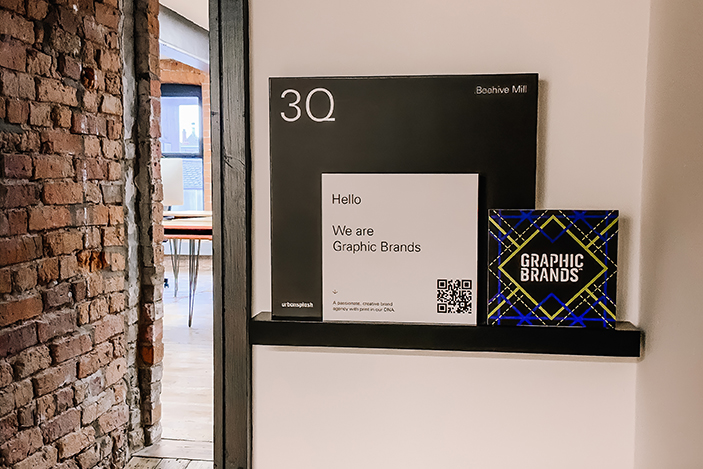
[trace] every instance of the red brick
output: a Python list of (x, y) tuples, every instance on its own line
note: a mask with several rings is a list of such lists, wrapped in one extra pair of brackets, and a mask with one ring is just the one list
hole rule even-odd
[(120, 95), (122, 91), (122, 78), (121, 74), (116, 73), (112, 72), (105, 72), (105, 92), (109, 94), (116, 95)]
[(109, 306), (109, 311), (112, 313), (116, 313), (120, 312), (124, 310), (126, 306), (126, 297), (124, 293), (120, 292), (118, 293), (114, 293), (110, 295)]
[(32, 454), (42, 447), (43, 443), (41, 433), (38, 428), (34, 428), (18, 433), (14, 438), (3, 445), (0, 449), (0, 453), (4, 458), (6, 464), (11, 465), (25, 459), (28, 455)]
[(25, 5), (23, 0), (3, 0), (0, 4), (4, 8), (8, 9), (20, 14), (25, 14)]
[(56, 404), (54, 395), (49, 394), (42, 397), (37, 398), (36, 403), (36, 418), (38, 423), (45, 422), (53, 418), (57, 414), (56, 409)]
[[(98, 65), (103, 71), (108, 72), (119, 72), (121, 67), (121, 63), (120, 56), (118, 51), (108, 50), (99, 50), (97, 55), (97, 59)], [(107, 110), (102, 112), (108, 112)]]
[(111, 33), (106, 34), (106, 38), (105, 41), (108, 48), (113, 49), (118, 49), (120, 45), (119, 41), (120, 37), (117, 33), (113, 32), (109, 32)]
[(0, 91), (3, 96), (8, 97), (15, 98), (19, 97), (19, 80), (17, 74), (8, 70), (0, 70)]
[(144, 364), (149, 365), (154, 365), (159, 363), (163, 360), (164, 354), (164, 347), (163, 343), (159, 343), (151, 345), (139, 345), (139, 351), (140, 355)]
[(0, 164), (0, 168), (2, 171), (2, 175), (7, 178), (22, 179), (27, 179), (32, 177), (32, 160), (30, 156), (26, 155), (18, 155), (8, 154), (2, 156), (2, 164)]
[(18, 429), (18, 422), (16, 413), (11, 413), (4, 417), (0, 418), (0, 445), (9, 440), (15, 435)]
[(72, 121), (72, 114), (70, 109), (66, 106), (56, 105), (52, 110), (51, 116), (55, 126), (66, 129), (71, 127)]
[(108, 293), (120, 291), (125, 289), (125, 279), (124, 274), (120, 273), (106, 273), (104, 277), (104, 292)]
[(61, 413), (74, 406), (74, 392), (72, 386), (62, 388), (55, 393), (57, 413)]
[(67, 8), (61, 7), (57, 7), (58, 15), (58, 21), (61, 27), (66, 31), (72, 34), (76, 34), (78, 31), (78, 26), (80, 25), (79, 16), (71, 7)]
[(13, 283), (15, 292), (21, 293), (36, 287), (37, 283), (37, 274), (36, 267), (33, 265), (24, 264), (16, 268), (13, 273)]
[(56, 182), (45, 184), (42, 199), (45, 204), (74, 204), (83, 202), (83, 192), (81, 184), (73, 182)]
[(109, 221), (109, 211), (106, 205), (88, 205), (83, 207), (77, 206), (72, 208), (74, 224), (84, 226), (88, 225), (95, 226), (95, 225), (102, 226), (107, 225)]
[(0, 327), (3, 327), (12, 324), (21, 320), (29, 319), (38, 316), (42, 311), (42, 302), (38, 295), (35, 295), (30, 297), (18, 300), (12, 300), (0, 303)]
[(55, 342), (51, 345), (51, 351), (54, 358), (57, 363), (60, 363), (69, 359), (88, 352), (92, 349), (92, 342), (88, 334), (81, 334), (74, 336), (63, 338)]
[(0, 34), (4, 35), (8, 35), (27, 43), (32, 44), (34, 41), (34, 26), (32, 22), (26, 20), (20, 16), (12, 13), (8, 11), (0, 10)]
[(93, 298), (100, 294), (104, 292), (104, 286), (103, 277), (101, 273), (97, 272), (96, 273), (92, 273), (86, 276), (87, 284), (87, 295), (89, 298)]
[(107, 387), (111, 386), (116, 383), (123, 378), (126, 372), (127, 368), (126, 358), (123, 357), (112, 360), (105, 370), (105, 386)]
[(0, 186), (0, 206), (5, 208), (24, 207), (37, 204), (38, 202), (38, 188), (36, 184), (28, 183), (13, 184), (3, 183)]
[(94, 125), (95, 128), (91, 127), (91, 131), (96, 134), (103, 137), (107, 135), (107, 121), (105, 116), (101, 115), (94, 116), (94, 122), (91, 122), (90, 125)]
[(103, 26), (99, 24), (95, 21), (94, 17), (90, 16), (86, 16), (83, 21), (83, 28), (86, 39), (94, 42), (100, 45), (103, 45), (105, 41), (104, 36)]
[(80, 411), (74, 408), (67, 411), (42, 425), (41, 428), (44, 438), (46, 442), (52, 442), (61, 437), (80, 428)]
[(49, 32), (49, 41), (52, 48), (58, 52), (71, 55), (79, 55), (81, 48), (81, 39), (76, 35), (57, 27), (53, 27)]
[[(105, 267), (103, 259), (99, 252), (95, 251), (90, 251), (86, 250), (78, 253), (77, 256), (78, 263), (80, 267), (90, 272), (96, 272), (103, 269)], [(102, 277), (100, 277), (100, 293), (102, 293)], [(93, 283), (89, 278), (88, 282), (89, 284)]]
[(10, 235), (27, 234), (28, 218), (26, 210), (10, 210), (7, 212), (8, 228), (8, 234)]
[(12, 279), (11, 272), (9, 268), (4, 269), (0, 270), (0, 293), (12, 293)]
[(81, 469), (87, 469), (92, 468), (98, 464), (101, 459), (100, 451), (97, 444), (93, 445), (76, 456), (75, 458), (79, 465)]
[(29, 405), (23, 407), (17, 410), (17, 417), (20, 430), (35, 426), (35, 422), (36, 406), (34, 402)]
[(94, 343), (98, 344), (107, 340), (111, 337), (124, 331), (124, 320), (122, 316), (118, 315), (110, 315), (95, 323), (94, 332)]
[(95, 227), (87, 227), (85, 231), (85, 238), (84, 245), (86, 249), (96, 249), (101, 248), (101, 233), (99, 228)]
[(103, 245), (107, 247), (110, 246), (120, 246), (124, 245), (124, 228), (121, 224), (117, 226), (114, 226), (103, 228)]
[(53, 152), (60, 153), (78, 154), (82, 152), (82, 139), (80, 135), (76, 135), (60, 130), (44, 130), (41, 134), (42, 141), (47, 145), (49, 150)]
[(106, 342), (96, 346), (92, 352), (81, 357), (78, 363), (78, 378), (82, 379), (94, 373), (102, 367), (111, 362), (113, 355), (113, 347), (111, 343)]
[(57, 231), (51, 232), (45, 235), (45, 241), (48, 253), (50, 255), (56, 256), (71, 253), (82, 248), (83, 244), (82, 234), (79, 231), (73, 230), (67, 231)]
[(111, 389), (101, 394), (98, 400), (87, 405), (83, 408), (82, 421), (83, 425), (88, 425), (111, 408), (115, 403), (115, 398), (114, 393)]
[(15, 403), (14, 386), (8, 386), (0, 390), (0, 416), (4, 416), (15, 410)]
[(26, 45), (18, 41), (10, 40), (0, 41), (0, 66), (19, 71), (24, 71), (26, 64)]
[(116, 225), (124, 223), (124, 209), (122, 205), (112, 206), (112, 205), (108, 207), (109, 213), (109, 225)]
[(57, 103), (63, 104), (69, 106), (76, 106), (78, 105), (76, 89), (70, 86), (66, 86), (59, 80), (48, 78), (37, 78), (37, 99), (44, 102)]
[(18, 91), (19, 97), (31, 100), (35, 100), (35, 83), (33, 77), (27, 74), (21, 73), (18, 76), (19, 87)]
[(95, 91), (86, 90), (83, 94), (82, 99), (83, 110), (93, 113), (97, 113), (99, 108), (98, 103), (99, 102), (98, 93)]
[(71, 225), (71, 213), (66, 207), (58, 206), (44, 206), (42, 207), (33, 207), (29, 209), (29, 229), (33, 231), (38, 231), (65, 227)]
[(24, 236), (6, 239), (0, 239), (0, 266), (20, 263), (35, 259), (42, 255), (42, 246), (40, 237), (34, 236)]
[(27, 53), (27, 72), (33, 75), (50, 76), (51, 74), (52, 57), (39, 51), (31, 48)]
[(65, 304), (71, 302), (71, 293), (70, 284), (66, 283), (62, 283), (55, 286), (49, 289), (44, 292), (44, 305), (48, 308), (54, 308)]
[(14, 387), (15, 389), (14, 391), (15, 403), (17, 407), (22, 407), (28, 404), (32, 401), (33, 397), (33, 390), (31, 380), (27, 379), (26, 380), (16, 383)]
[(10, 123), (19, 124), (23, 124), (27, 123), (29, 115), (29, 104), (27, 101), (15, 99), (7, 99), (6, 102), (6, 120)]
[(97, 22), (105, 26), (114, 30), (118, 30), (120, 16), (119, 11), (116, 9), (104, 4), (95, 4), (95, 18)]
[(55, 337), (74, 331), (77, 327), (77, 323), (76, 312), (73, 310), (65, 310), (54, 313), (43, 315), (37, 322), (37, 333), (39, 341), (43, 343), (47, 342)]
[(73, 159), (68, 156), (52, 155), (50, 156), (38, 156), (34, 158), (35, 176), (36, 179), (68, 178), (74, 176)]
[(75, 80), (79, 80), (81, 73), (81, 64), (75, 59), (69, 56), (63, 54), (59, 56), (58, 65), (58, 69), (61, 74), (67, 77), (71, 78)]
[(116, 181), (121, 179), (122, 175), (122, 168), (121, 164), (113, 161), (108, 162), (108, 180), (112, 181)]
[(28, 17), (38, 20), (42, 20), (46, 15), (48, 11), (48, 3), (43, 0), (33, 0), (27, 3), (27, 13)]
[(35, 393), (38, 397), (43, 396), (63, 386), (68, 383), (75, 381), (76, 377), (76, 363), (72, 361), (71, 362), (67, 362), (59, 366), (55, 366), (41, 372), (32, 379), (34, 385)]
[(103, 202), (102, 194), (99, 186), (97, 182), (87, 182), (83, 184), (85, 198), (85, 202), (89, 203), (98, 204)]
[(90, 321), (95, 322), (105, 317), (109, 313), (108, 302), (106, 298), (101, 297), (94, 300), (90, 303)]
[(86, 159), (76, 160), (75, 166), (76, 173), (80, 175), (82, 178), (90, 180), (104, 180), (107, 176), (107, 163), (105, 160), (94, 158), (84, 158)]
[(67, 256), (62, 256), (60, 259), (60, 276), (62, 280), (70, 278), (77, 274), (78, 267), (76, 255), (69, 255)]
[(42, 346), (29, 348), (19, 353), (14, 359), (13, 366), (15, 375), (19, 379), (23, 379), (49, 367), (52, 362), (48, 347), (42, 345)]
[(124, 271), (126, 266), (126, 260), (124, 254), (117, 252), (111, 252), (107, 254), (107, 263), (110, 270), (114, 272), (117, 271)]
[(14, 378), (13, 377), (13, 370), (10, 364), (3, 360), (4, 361), (0, 361), (0, 388), (2, 388), (13, 382)]
[(153, 323), (143, 327), (139, 334), (139, 338), (141, 342), (150, 343), (154, 343), (163, 339), (163, 320), (164, 319), (160, 318)]
[(61, 438), (57, 443), (58, 454), (60, 460), (73, 456), (77, 454), (87, 447), (94, 443), (95, 439), (95, 430), (91, 426), (69, 434)]
[(122, 122), (114, 119), (108, 119), (107, 124), (107, 134), (109, 139), (116, 140), (122, 137)]
[(109, 139), (103, 139), (102, 146), (103, 151), (103, 155), (107, 158), (112, 159), (120, 159), (122, 156), (122, 146), (121, 142), (117, 141), (107, 140)]
[(24, 152), (35, 152), (39, 151), (41, 143), (39, 137), (39, 133), (30, 130), (26, 130), (22, 135), (17, 150)]
[(36, 328), (34, 323), (29, 323), (10, 328), (6, 328), (0, 331), (0, 358), (16, 354), (16, 353), (34, 345), (37, 343), (37, 335)]
[(52, 258), (48, 259), (45, 259), (39, 262), (37, 271), (38, 273), (38, 282), (41, 284), (45, 284), (58, 279), (59, 277), (59, 264), (57, 258)]
[(44, 446), (41, 450), (37, 452), (15, 465), (13, 469), (53, 469), (57, 462), (57, 450), (52, 446)]
[(84, 139), (84, 152), (85, 156), (90, 157), (97, 157), (101, 156), (101, 152), (100, 139), (94, 136), (85, 136)]
[(51, 114), (52, 107), (48, 104), (38, 103), (30, 103), (29, 124), (36, 126), (50, 127), (52, 125)]
[(106, 434), (119, 427), (127, 423), (129, 415), (129, 408), (125, 405), (120, 405), (115, 407), (98, 418), (99, 426), (102, 434)]

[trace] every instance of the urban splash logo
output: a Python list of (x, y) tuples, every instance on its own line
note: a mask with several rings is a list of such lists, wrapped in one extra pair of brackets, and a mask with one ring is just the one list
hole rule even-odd
[(492, 325), (549, 325), (579, 327), (614, 327), (616, 316), (616, 296), (618, 211), (540, 210), (491, 210), (489, 214), (489, 294), (487, 322)]

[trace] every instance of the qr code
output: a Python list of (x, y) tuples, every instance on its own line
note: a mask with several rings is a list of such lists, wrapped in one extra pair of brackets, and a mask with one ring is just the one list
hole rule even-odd
[(472, 314), (472, 280), (460, 279), (437, 279), (437, 313), (462, 314)]

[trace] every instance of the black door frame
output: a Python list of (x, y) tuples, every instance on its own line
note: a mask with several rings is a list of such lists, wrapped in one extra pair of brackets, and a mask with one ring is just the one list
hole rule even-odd
[(213, 184), (214, 353), (214, 462), (217, 469), (250, 469), (252, 447), (251, 388), (251, 347), (249, 339), (249, 322), (251, 315), (251, 183), (249, 68), (249, 37), (248, 0), (209, 0), (210, 27), (211, 133)]

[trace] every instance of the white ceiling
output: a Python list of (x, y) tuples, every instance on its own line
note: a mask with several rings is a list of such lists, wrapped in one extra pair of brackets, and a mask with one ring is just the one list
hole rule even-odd
[(209, 30), (208, 9), (208, 0), (160, 0), (160, 4), (161, 4), (181, 15), (204, 29)]

